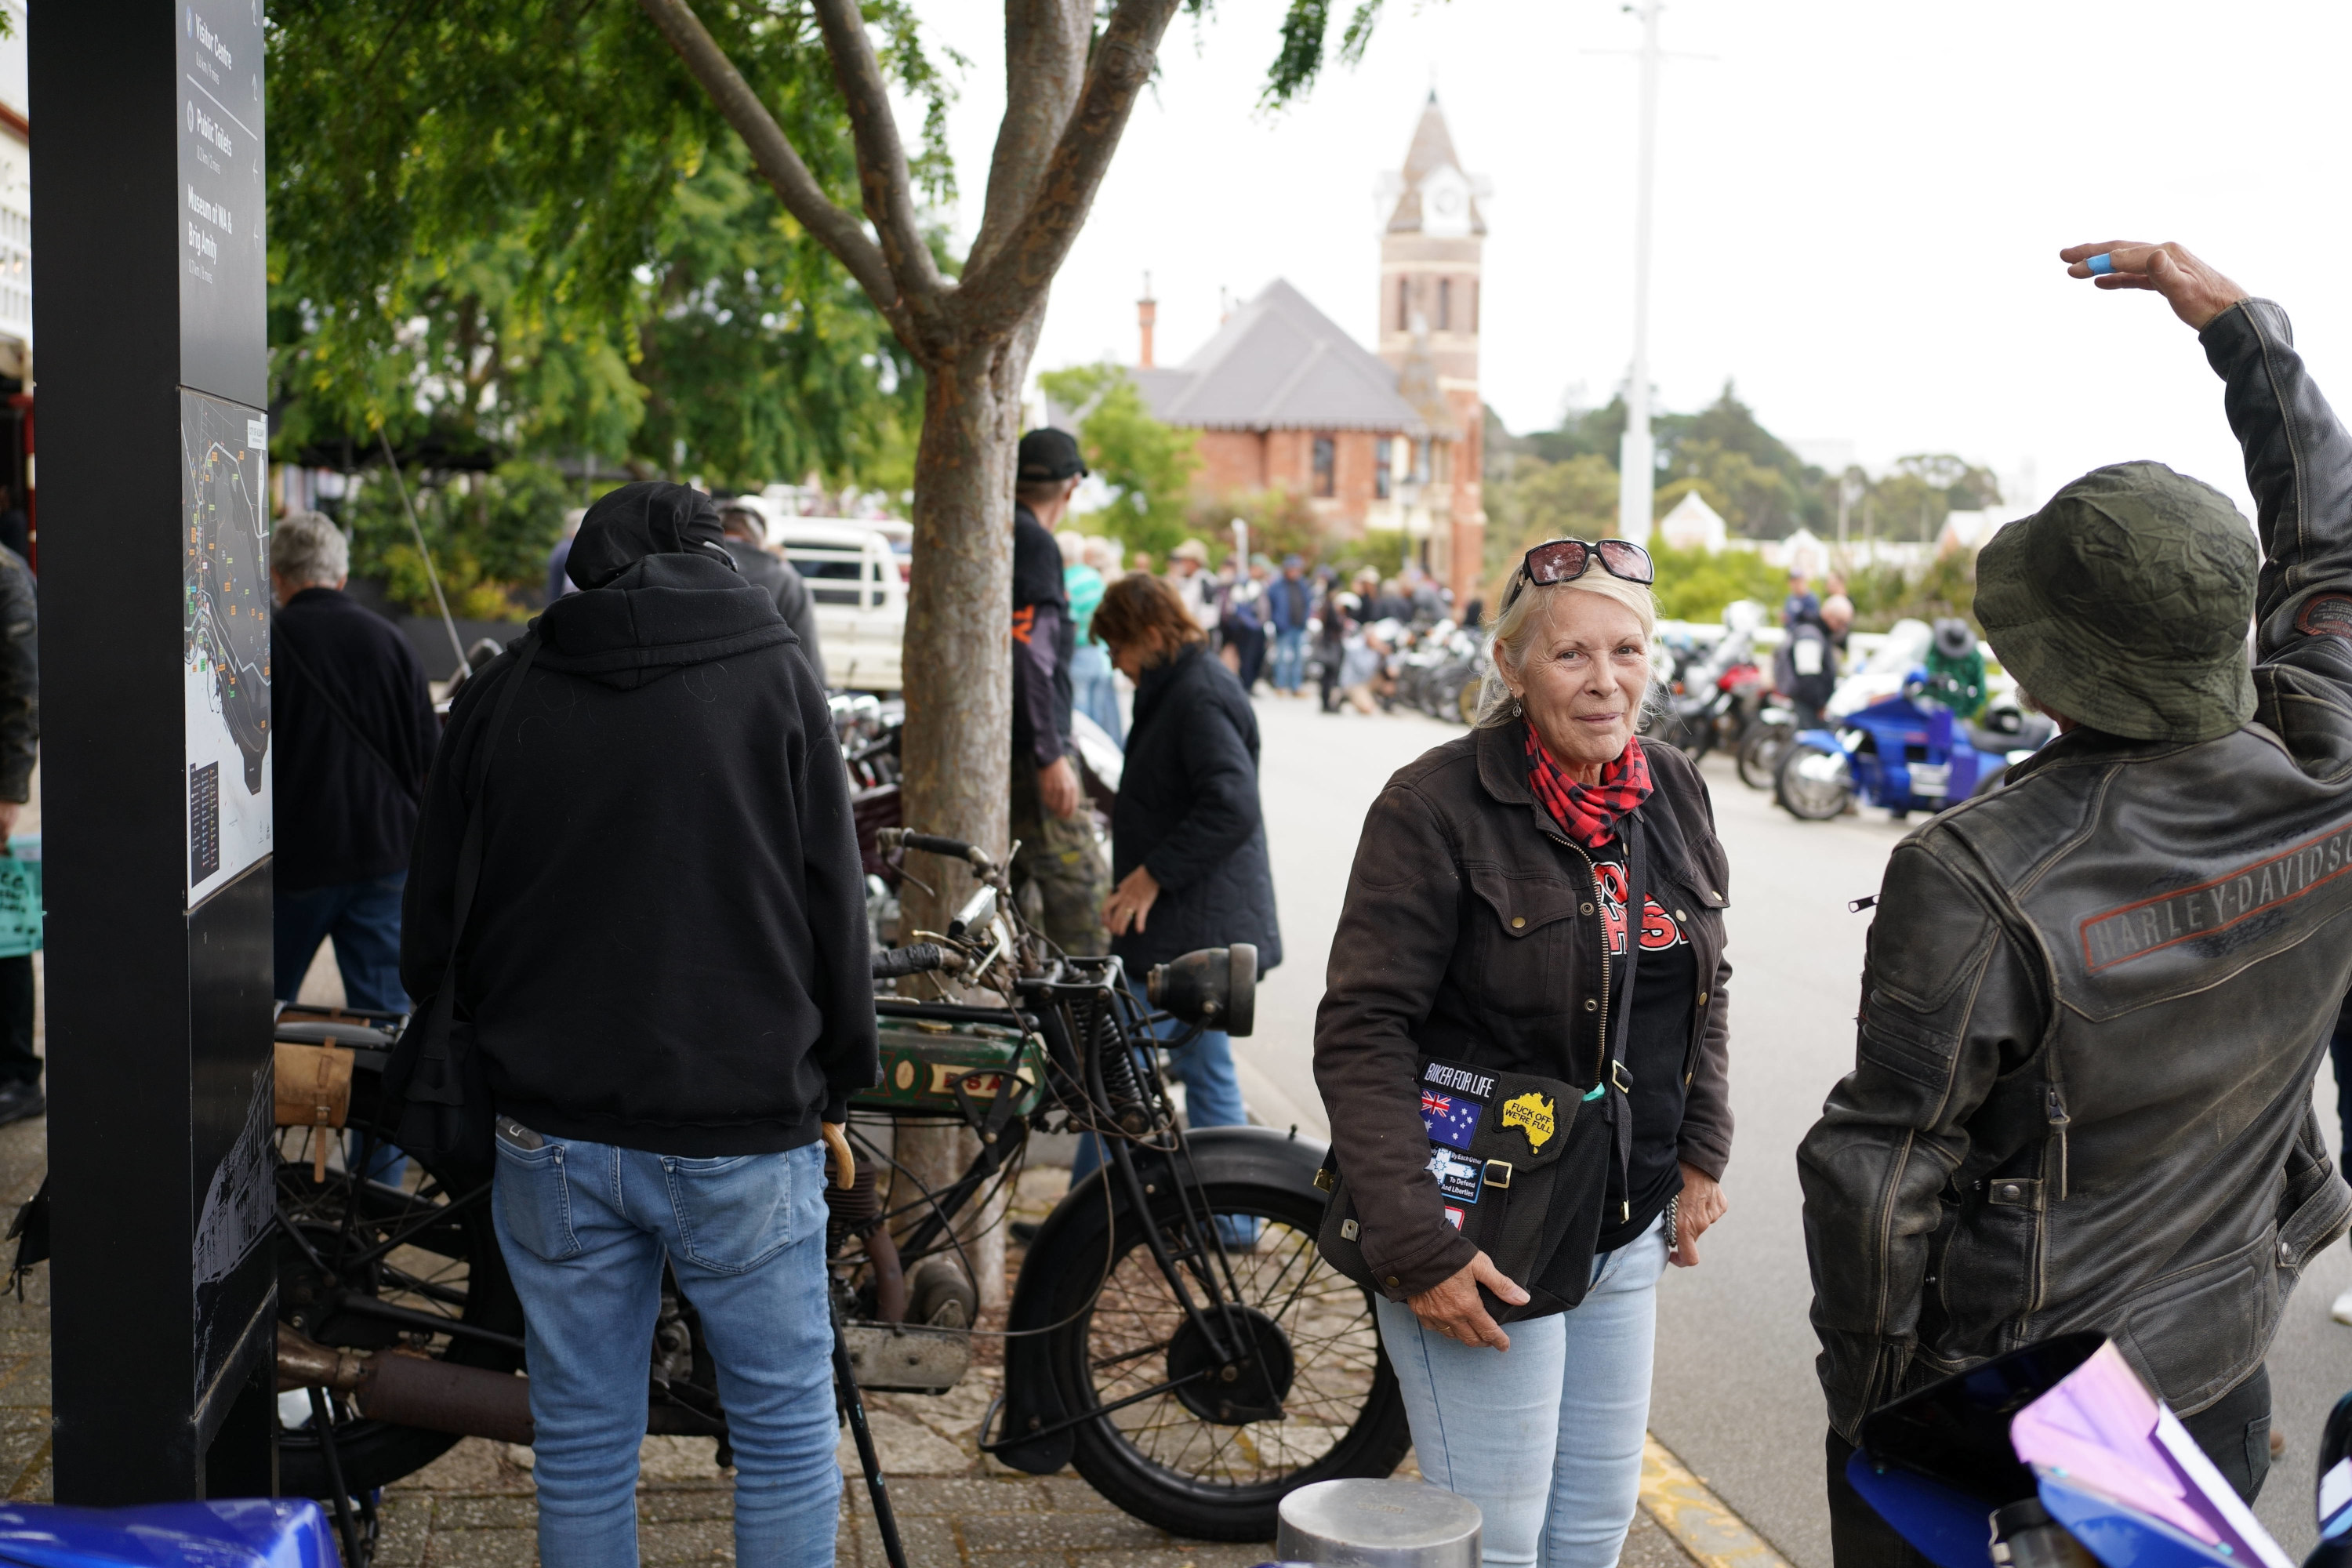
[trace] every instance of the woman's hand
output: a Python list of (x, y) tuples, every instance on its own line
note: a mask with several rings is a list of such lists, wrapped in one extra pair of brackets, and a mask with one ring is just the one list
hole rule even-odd
[(1511, 1305), (1524, 1304), (1528, 1299), (1527, 1292), (1493, 1266), (1488, 1255), (1480, 1249), (1468, 1265), (1439, 1285), (1409, 1297), (1407, 1303), (1424, 1328), (1470, 1346), (1487, 1346), (1502, 1352), (1509, 1348), (1509, 1339), (1485, 1309), (1477, 1289), (1481, 1284)]
[(1106, 900), (1103, 910), (1104, 923), (1112, 936), (1124, 935), (1129, 929), (1140, 933), (1146, 927), (1146, 918), (1160, 889), (1156, 879), (1144, 867), (1139, 866), (1121, 880)]
[(1685, 1162), (1680, 1165), (1684, 1186), (1675, 1205), (1675, 1244), (1668, 1260), (1679, 1268), (1696, 1267), (1700, 1260), (1695, 1241), (1727, 1212), (1727, 1202), (1718, 1183)]

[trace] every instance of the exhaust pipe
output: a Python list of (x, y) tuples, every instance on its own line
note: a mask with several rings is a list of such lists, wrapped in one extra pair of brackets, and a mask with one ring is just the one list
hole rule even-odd
[(535, 1438), (526, 1377), (455, 1364), (393, 1349), (363, 1356), (319, 1344), (282, 1323), (278, 1329), (277, 1368), (279, 1391), (315, 1386), (354, 1395), (361, 1413), (373, 1419), (442, 1432), (530, 1446)]

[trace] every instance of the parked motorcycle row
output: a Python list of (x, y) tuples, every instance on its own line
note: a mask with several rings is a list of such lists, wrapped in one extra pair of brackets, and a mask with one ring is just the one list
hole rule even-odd
[(2049, 719), (2024, 710), (2011, 679), (1995, 675), (1984, 711), (1970, 721), (1923, 695), (1929, 627), (1916, 620), (1899, 621), (1886, 635), (1854, 637), (1853, 663), (1824, 710), (1825, 726), (1806, 728), (1790, 701), (1771, 689), (1769, 660), (1757, 650), (1761, 607), (1744, 602), (1728, 607), (1719, 635), (1684, 626), (1662, 628), (1642, 733), (1681, 748), (1696, 761), (1716, 749), (1732, 752), (1743, 784), (1773, 793), (1777, 803), (1801, 821), (1828, 821), (1868, 805), (1883, 807), (1898, 822), (1913, 812), (1933, 813), (2000, 787), (2009, 768), (2031, 755), (2055, 733)]

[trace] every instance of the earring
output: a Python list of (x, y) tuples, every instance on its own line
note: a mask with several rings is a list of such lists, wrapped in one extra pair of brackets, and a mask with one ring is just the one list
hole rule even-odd
[(1521, 700), (1514, 696), (1511, 706), (1511, 715), (1515, 720), (1522, 716), (1522, 706)]

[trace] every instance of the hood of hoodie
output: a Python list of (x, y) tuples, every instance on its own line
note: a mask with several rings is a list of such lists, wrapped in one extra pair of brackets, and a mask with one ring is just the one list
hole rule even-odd
[(696, 555), (667, 553), (644, 556), (598, 587), (567, 595), (532, 622), (542, 646), (538, 667), (582, 676), (623, 690), (647, 685), (677, 669), (796, 640), (767, 591), (748, 583), (729, 565)]

